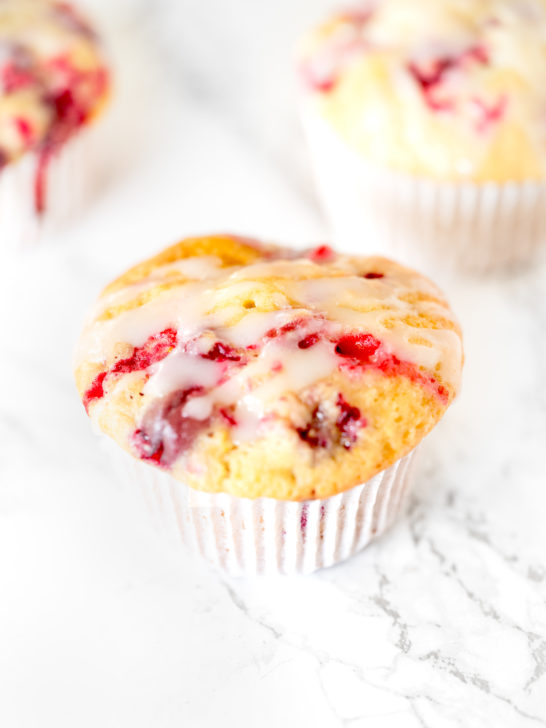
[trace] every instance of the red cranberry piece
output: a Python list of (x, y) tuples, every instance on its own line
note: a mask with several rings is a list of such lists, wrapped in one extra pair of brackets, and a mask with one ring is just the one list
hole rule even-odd
[(83, 399), (83, 403), (87, 412), (89, 410), (89, 406), (91, 402), (97, 399), (101, 399), (104, 395), (103, 384), (108, 372), (103, 372), (96, 376), (88, 390), (84, 394)]
[(449, 392), (441, 385), (436, 380), (432, 375), (421, 372), (417, 366), (407, 361), (402, 361), (392, 354), (380, 349), (382, 343), (370, 334), (349, 334), (342, 337), (337, 341), (335, 350), (338, 355), (366, 367), (371, 366), (382, 372), (387, 376), (403, 376), (420, 385), (433, 391), (444, 402), (448, 402)]
[(320, 335), (318, 333), (310, 334), (303, 339), (298, 342), (298, 347), (304, 350), (309, 348), (315, 345), (320, 339)]
[(454, 67), (455, 63), (452, 59), (437, 59), (428, 69), (424, 69), (418, 66), (413, 62), (408, 65), (408, 70), (420, 87), (426, 104), (434, 111), (447, 111), (452, 109), (452, 102), (439, 99), (434, 95), (437, 88), (442, 82), (447, 71)]
[(459, 56), (438, 58), (431, 61), (427, 67), (420, 66), (414, 62), (410, 62), (407, 67), (409, 72), (421, 88), (426, 103), (433, 111), (446, 111), (454, 109), (451, 101), (439, 99), (435, 96), (435, 91), (443, 82), (447, 73), (454, 68), (462, 66), (466, 60), (484, 65), (489, 64), (489, 56), (487, 50), (484, 46), (479, 45), (470, 48)]
[(165, 358), (176, 345), (177, 333), (174, 329), (168, 328), (156, 335), (150, 337), (143, 346), (135, 348), (131, 356), (121, 360), (116, 363), (111, 370), (112, 373), (129, 373), (135, 371), (140, 371), (146, 369), (153, 364)]
[(336, 402), (339, 413), (336, 419), (328, 421), (320, 405), (315, 407), (312, 413), (311, 418), (304, 428), (298, 428), (297, 432), (300, 438), (310, 447), (314, 449), (319, 448), (324, 449), (336, 445), (340, 445), (346, 449), (350, 449), (357, 440), (358, 432), (361, 428), (366, 426), (366, 420), (362, 417), (359, 408), (349, 405), (340, 393)]
[(339, 431), (340, 439), (340, 444), (346, 449), (351, 449), (357, 439), (359, 429), (366, 426), (366, 420), (361, 417), (360, 410), (356, 407), (352, 406), (346, 401), (340, 392), (336, 403), (340, 411), (340, 413), (336, 421), (336, 425)]
[(159, 465), (164, 452), (162, 443), (154, 444), (147, 433), (140, 429), (137, 429), (134, 433), (132, 439), (132, 443), (138, 454), (140, 459), (154, 462)]
[(231, 361), (235, 361), (237, 362), (241, 360), (241, 356), (230, 346), (222, 342), (216, 342), (208, 352), (200, 355), (204, 359), (220, 362)]
[(376, 272), (369, 272), (365, 274), (364, 273), (363, 277), (370, 280), (375, 279), (379, 279), (384, 278), (384, 274)]
[(9, 62), (1, 69), (1, 78), (5, 93), (12, 93), (33, 84), (35, 80), (33, 75), (30, 70), (14, 62)]
[(87, 411), (91, 402), (104, 396), (103, 384), (106, 377), (111, 374), (126, 373), (142, 370), (165, 358), (176, 345), (177, 333), (174, 329), (169, 328), (156, 335), (151, 336), (142, 347), (135, 348), (131, 356), (118, 361), (108, 372), (103, 372), (97, 375), (83, 397), (84, 405)]
[(64, 143), (79, 126), (81, 126), (87, 117), (87, 109), (77, 102), (74, 92), (71, 88), (65, 88), (57, 94), (49, 99), (49, 104), (54, 107), (55, 115), (55, 120), (53, 125), (50, 130), (48, 137), (48, 145), (56, 147)]
[(335, 350), (338, 355), (345, 358), (349, 358), (357, 360), (361, 364), (370, 364), (372, 358), (380, 346), (380, 342), (376, 338), (369, 334), (349, 334), (340, 338), (337, 342)]
[(439, 384), (433, 376), (423, 373), (412, 363), (400, 360), (394, 355), (385, 355), (377, 364), (378, 369), (388, 376), (402, 376), (406, 377), (411, 381), (433, 391), (444, 404), (448, 399), (448, 392), (443, 386)]
[(220, 415), (225, 421), (228, 425), (233, 427), (237, 425), (237, 422), (230, 411), (226, 409), (220, 409), (219, 412)]
[(311, 419), (304, 428), (298, 428), (297, 432), (300, 438), (311, 448), (327, 448), (329, 444), (328, 432), (326, 427), (325, 416), (320, 406), (316, 406), (312, 412)]
[(424, 92), (428, 91), (442, 82), (447, 71), (457, 65), (456, 59), (446, 57), (432, 60), (426, 68), (418, 65), (414, 62), (409, 62), (408, 69), (410, 73)]
[(310, 260), (316, 263), (325, 263), (330, 262), (335, 259), (336, 255), (332, 248), (327, 245), (322, 245), (312, 250), (308, 255)]
[(203, 390), (199, 387), (193, 387), (185, 390), (177, 391), (160, 401), (153, 404), (144, 415), (140, 428), (133, 434), (132, 443), (137, 453), (141, 459), (152, 461), (163, 467), (169, 467), (176, 459), (190, 448), (198, 435), (209, 426), (210, 419), (200, 420), (184, 416), (183, 409), (190, 398), (202, 394)]
[(15, 117), (14, 121), (19, 133), (23, 140), (26, 146), (29, 147), (33, 141), (34, 135), (33, 127), (29, 121), (23, 117)]
[(276, 338), (282, 336), (295, 330), (303, 324), (304, 320), (303, 318), (299, 318), (284, 325), (280, 327), (271, 329), (264, 334), (264, 338)]

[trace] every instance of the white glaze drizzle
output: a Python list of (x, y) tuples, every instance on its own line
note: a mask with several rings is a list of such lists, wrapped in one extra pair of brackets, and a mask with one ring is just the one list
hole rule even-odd
[[(212, 387), (208, 393), (190, 400), (184, 407), (184, 416), (205, 420), (216, 407), (233, 407), (235, 424), (232, 429), (232, 439), (237, 443), (255, 436), (260, 422), (273, 404), (277, 402), (285, 393), (300, 391), (331, 374), (339, 363), (332, 342), (321, 341), (307, 351), (277, 340), (269, 340), (261, 350), (257, 358), (235, 372), (227, 381), (220, 383), (226, 369), (225, 364), (192, 358), (194, 362), (188, 366), (179, 356), (173, 356), (174, 367), (159, 367), (145, 387), (145, 391), (159, 395), (189, 386)], [(186, 376), (179, 374), (180, 367), (186, 367)]]
[(150, 368), (151, 374), (143, 389), (144, 393), (160, 398), (165, 396), (174, 391), (191, 387), (202, 387), (207, 388), (217, 386), (221, 373), (221, 367), (215, 362), (187, 354), (177, 348), (167, 357)]
[[(412, 272), (384, 261), (385, 279), (368, 280), (361, 276), (362, 260), (339, 256), (331, 263), (321, 266), (307, 259), (262, 261), (246, 267), (221, 268), (218, 261), (210, 257), (182, 261), (157, 269), (144, 281), (128, 286), (122, 295), (125, 301), (169, 278), (173, 270), (199, 278), (165, 291), (143, 306), (120, 314), (112, 320), (91, 322), (83, 336), (79, 357), (99, 362), (107, 360), (118, 341), (140, 346), (151, 336), (171, 326), (178, 330), (178, 345), (163, 361), (151, 367), (144, 392), (159, 399), (178, 389), (202, 387), (205, 394), (189, 399), (183, 413), (196, 419), (207, 419), (215, 407), (232, 407), (237, 424), (234, 431), (235, 440), (255, 436), (260, 421), (273, 403), (287, 393), (301, 391), (332, 374), (340, 363), (331, 339), (343, 332), (369, 333), (379, 339), (387, 352), (431, 371), (438, 370), (445, 382), (458, 389), (462, 355), (459, 334), (447, 328), (417, 328), (404, 322), (404, 317), (425, 313), (453, 320), (448, 307), (430, 300), (409, 304), (401, 297), (416, 290), (441, 299), (439, 292), (431, 283)], [(196, 355), (207, 353), (217, 339), (240, 349), (257, 347), (247, 362), (212, 361)], [(264, 294), (281, 310), (265, 311), (244, 308), (243, 298)], [(298, 320), (297, 330), (283, 337), (264, 340), (266, 333)], [(315, 332), (323, 334), (318, 342), (307, 349), (298, 348), (298, 341)], [(120, 293), (113, 293), (101, 300), (100, 311), (120, 301)]]

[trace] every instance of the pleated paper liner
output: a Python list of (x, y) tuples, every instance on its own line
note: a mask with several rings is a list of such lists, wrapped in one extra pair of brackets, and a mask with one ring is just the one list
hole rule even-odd
[(223, 494), (209, 494), (193, 490), (160, 470), (136, 460), (122, 452), (115, 456), (124, 469), (127, 487), (140, 492), (154, 521), (163, 528), (175, 529), (186, 546), (214, 566), (231, 575), (244, 576), (283, 574), (304, 574), (345, 561), (386, 531), (403, 509), (412, 478), (412, 468), (415, 450), (367, 482), (328, 498), (300, 502), (280, 501), (269, 498), (249, 499)]
[(43, 176), (43, 209), (39, 211), (41, 194), (36, 187), (40, 186), (39, 153), (29, 152), (19, 160), (0, 170), (0, 256), (25, 253), (40, 245), (45, 238), (61, 231), (68, 225), (74, 223), (96, 191), (99, 181), (101, 155), (100, 150), (101, 137), (93, 123), (87, 128), (82, 128), (56, 152), (50, 158)]

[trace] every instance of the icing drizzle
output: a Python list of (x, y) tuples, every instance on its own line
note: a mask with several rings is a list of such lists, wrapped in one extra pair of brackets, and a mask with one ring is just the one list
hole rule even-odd
[[(316, 385), (338, 371), (358, 379), (364, 371), (373, 370), (385, 376), (404, 376), (447, 405), (450, 389), (457, 390), (462, 348), (456, 326), (424, 326), (422, 316), (454, 321), (434, 286), (420, 276), (382, 259), (367, 261), (336, 255), (332, 250), (315, 249), (290, 260), (270, 258), (245, 266), (224, 267), (214, 258), (183, 260), (154, 270), (149, 277), (101, 299), (93, 320), (81, 340), (79, 358), (105, 367), (93, 379), (82, 400), (90, 413), (93, 404), (111, 393), (122, 375), (134, 372), (141, 373), (141, 394), (147, 404), (131, 445), (139, 457), (169, 468), (194, 442), (216, 419), (226, 424), (235, 443), (258, 437), (264, 427), (273, 426), (291, 397), (311, 393)], [(294, 429), (302, 443), (312, 448), (352, 447), (367, 424), (366, 416), (339, 393), (333, 404), (311, 403)], [(102, 316), (113, 304), (130, 304), (133, 296), (156, 290), (156, 295), (141, 308), (128, 309), (109, 319)], [(189, 277), (174, 289), (156, 289), (160, 284), (182, 270)], [(121, 341), (132, 348), (129, 355), (116, 359), (114, 352)], [(415, 301), (410, 294), (421, 293)]]

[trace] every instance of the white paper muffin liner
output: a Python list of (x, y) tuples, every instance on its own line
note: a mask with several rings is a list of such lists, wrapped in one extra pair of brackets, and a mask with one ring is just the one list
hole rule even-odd
[(300, 502), (279, 501), (269, 498), (249, 499), (223, 494), (212, 494), (195, 491), (172, 477), (123, 453), (117, 453), (116, 461), (123, 469), (124, 480), (133, 493), (137, 489), (146, 501), (148, 512), (161, 528), (176, 530), (185, 545), (214, 566), (231, 575), (241, 576), (285, 574), (306, 574), (344, 561), (362, 549), (373, 539), (385, 532), (403, 509), (411, 481), (415, 454), (414, 450), (406, 456), (365, 483), (331, 497)]
[(347, 145), (319, 115), (304, 108), (303, 121), (319, 190), (332, 230), (332, 238), (338, 249), (355, 254), (385, 254), (407, 264), (434, 272), (461, 271), (483, 273), (495, 270), (511, 270), (529, 263), (544, 250), (546, 241), (546, 182), (466, 183), (436, 181), (378, 167), (367, 162)]
[(77, 218), (96, 189), (100, 142), (94, 122), (87, 127), (80, 129), (50, 160), (46, 174), (46, 191), (45, 210), (41, 215), (36, 212), (35, 186), (39, 159), (37, 153), (29, 152), (16, 162), (9, 164), (0, 171), (0, 256), (24, 252), (41, 243), (46, 236), (55, 234)]

